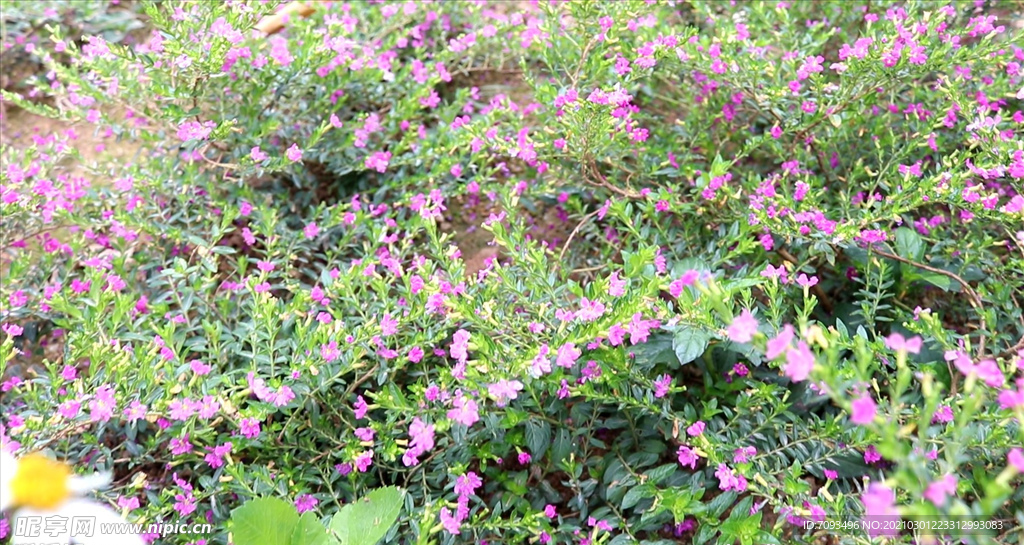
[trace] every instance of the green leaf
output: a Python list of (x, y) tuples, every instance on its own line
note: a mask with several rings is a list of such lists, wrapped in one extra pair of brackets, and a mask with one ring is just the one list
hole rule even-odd
[(782, 545), (778, 538), (769, 532), (765, 531), (758, 531), (755, 535), (754, 542), (759, 544), (770, 545)]
[(338, 541), (328, 533), (326, 528), (321, 523), (313, 512), (306, 512), (301, 515), (292, 533), (291, 541), (291, 545), (337, 545)]
[(668, 463), (670, 464), (665, 464), (646, 472), (645, 473), (650, 481), (656, 484), (660, 484), (674, 473), (679, 467), (677, 463)]
[(712, 334), (696, 326), (681, 325), (673, 339), (673, 347), (676, 355), (679, 360), (681, 366), (693, 361), (702, 355), (706, 351)]
[(567, 458), (572, 449), (571, 437), (568, 431), (564, 428), (560, 428), (557, 434), (553, 445), (551, 458), (553, 462), (558, 463)]
[(540, 420), (532, 419), (526, 421), (526, 436), (527, 444), (534, 458), (539, 459), (545, 454), (551, 444), (552, 430), (550, 423)]
[(629, 509), (633, 507), (642, 500), (653, 496), (655, 491), (653, 486), (649, 484), (645, 484), (643, 485), (635, 486), (628, 491), (623, 498), (621, 507), (624, 509)]
[(233, 511), (231, 516), (233, 544), (238, 545), (278, 545), (291, 544), (293, 532), (299, 522), (299, 516), (294, 506), (278, 498), (267, 497), (251, 500)]
[(895, 243), (898, 254), (902, 257), (916, 261), (920, 261), (924, 253), (924, 244), (922, 239), (918, 233), (911, 229), (906, 227), (901, 227), (897, 229), (895, 236)]
[(950, 291), (951, 287), (951, 279), (947, 276), (942, 275), (930, 272), (922, 272), (917, 274), (920, 278), (920, 279), (944, 290), (945, 291)]
[(375, 545), (388, 531), (397, 519), (401, 510), (403, 498), (403, 491), (396, 487), (388, 487), (374, 490), (364, 497), (343, 507), (331, 520), (330, 527), (340, 540), (342, 545)]

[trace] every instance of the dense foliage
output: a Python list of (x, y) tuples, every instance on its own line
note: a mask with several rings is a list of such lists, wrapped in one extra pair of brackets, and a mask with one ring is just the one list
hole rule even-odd
[[(3, 146), (0, 180), (3, 247), (0, 441), (8, 451), (37, 451), (114, 473), (114, 486), (101, 495), (135, 521), (206, 519), (218, 528), (204, 543), (228, 544), (231, 511), (255, 497), (280, 497), (325, 522), (347, 504), (382, 486), (403, 488), (404, 504), (384, 543), (823, 543), (864, 543), (885, 532), (815, 527), (805, 523), (922, 518), (1001, 522), (988, 539), (1024, 543), (1024, 315), (1024, 120), (1020, 6), (969, 2), (647, 2), (419, 3), (328, 2), (269, 37), (251, 29), (279, 7), (273, 2), (164, 2), (144, 6), (149, 37), (126, 46), (93, 35), (71, 40), (59, 24), (38, 52), (48, 63), (35, 92), (49, 98), (39, 105), (7, 92), (4, 102), (61, 119), (83, 118), (145, 147), (138, 160), (70, 173), (66, 159), (78, 153), (62, 134), (37, 136), (30, 147)], [(198, 543), (198, 536), (163, 536), (160, 543)], [(923, 539), (906, 529), (896, 539)]]

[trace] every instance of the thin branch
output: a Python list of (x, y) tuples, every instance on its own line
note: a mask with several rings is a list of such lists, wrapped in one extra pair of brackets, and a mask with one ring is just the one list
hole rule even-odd
[(569, 246), (573, 240), (585, 223), (599, 212), (599, 209), (584, 216), (572, 231), (563, 245), (558, 257), (558, 261), (555, 266), (561, 268), (563, 258)]

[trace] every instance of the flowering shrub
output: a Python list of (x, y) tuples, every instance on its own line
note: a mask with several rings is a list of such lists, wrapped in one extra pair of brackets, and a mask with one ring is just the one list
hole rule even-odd
[[(405, 490), (398, 520), (381, 538), (385, 543), (814, 543), (832, 537), (853, 543), (884, 535), (910, 542), (923, 534), (883, 524), (894, 519), (981, 521), (988, 526), (955, 535), (1021, 543), (1024, 518), (1024, 320), (1019, 302), (1024, 286), (1024, 167), (1021, 14), (984, 3), (627, 2), (425, 3), (325, 2), (270, 37), (251, 29), (279, 6), (261, 2), (161, 3), (145, 7), (152, 34), (132, 47), (90, 36), (75, 44), (54, 27), (52, 39), (71, 59), (47, 58), (49, 107), (6, 93), (5, 101), (48, 115), (86, 119), (145, 146), (144, 159), (72, 175), (62, 159), (76, 152), (61, 135), (39, 136), (27, 150), (4, 146), (0, 196), (4, 241), (1, 445), (9, 451), (41, 451), (115, 473), (105, 498), (136, 522), (200, 519), (217, 524), (214, 536), (160, 536), (160, 543), (227, 543), (246, 531), (231, 514), (257, 498), (295, 525), (326, 524), (372, 489), (395, 486)], [(478, 266), (462, 250), (480, 232), (489, 243)]]

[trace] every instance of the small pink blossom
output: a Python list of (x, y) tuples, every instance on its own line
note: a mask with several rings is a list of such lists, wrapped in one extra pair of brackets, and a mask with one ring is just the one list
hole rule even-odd
[(740, 315), (734, 319), (727, 330), (727, 334), (730, 340), (739, 343), (746, 343), (751, 341), (758, 328), (758, 323), (751, 313), (748, 309), (744, 309)]

